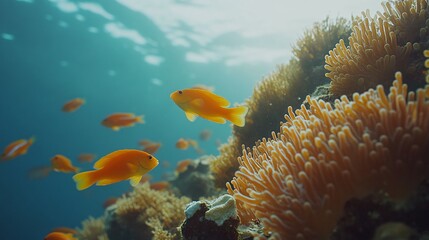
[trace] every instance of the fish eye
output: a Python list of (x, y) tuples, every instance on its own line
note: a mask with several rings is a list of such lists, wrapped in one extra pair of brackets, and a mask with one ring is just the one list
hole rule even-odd
[(184, 93), (180, 90), (177, 92), (180, 94)]
[(149, 155), (149, 159), (152, 159), (152, 157), (153, 156)]

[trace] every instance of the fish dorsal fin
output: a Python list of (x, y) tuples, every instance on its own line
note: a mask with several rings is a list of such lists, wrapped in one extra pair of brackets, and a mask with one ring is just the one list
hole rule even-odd
[(206, 91), (206, 94), (214, 101), (220, 105), (218, 106), (224, 107), (228, 107), (230, 104), (230, 102), (226, 99), (209, 91)]
[(189, 112), (185, 112), (185, 114), (188, 120), (192, 122), (196, 120), (195, 119), (199, 116), (197, 114)]
[(94, 164), (94, 168), (97, 169), (103, 168), (107, 164), (112, 161), (117, 157), (129, 151), (127, 150), (117, 150), (105, 156), (100, 159)]
[(142, 176), (140, 175), (136, 175), (138, 176), (134, 176), (130, 177), (130, 183), (132, 186), (136, 186), (141, 180)]

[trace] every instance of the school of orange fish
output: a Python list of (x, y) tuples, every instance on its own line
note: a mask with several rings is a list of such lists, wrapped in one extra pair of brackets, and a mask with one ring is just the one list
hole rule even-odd
[[(58, 154), (52, 157), (50, 165), (33, 168), (28, 172), (28, 176), (33, 179), (39, 179), (47, 177), (53, 171), (67, 173), (75, 173), (73, 179), (76, 183), (76, 188), (81, 191), (93, 185), (104, 186), (122, 181), (129, 180), (132, 186), (149, 181), (151, 177), (147, 174), (159, 164), (159, 160), (153, 156), (161, 146), (161, 143), (146, 139), (139, 142), (143, 150), (129, 149), (117, 150), (102, 157), (94, 163), (93, 170), (82, 172), (72, 162), (68, 157)], [(248, 108), (244, 106), (229, 108), (230, 102), (222, 97), (213, 93), (213, 89), (208, 89), (204, 86), (196, 86), (192, 88), (172, 92), (170, 96), (174, 103), (183, 110), (188, 120), (194, 121), (198, 116), (207, 120), (222, 124), (229, 121), (233, 124), (241, 127), (245, 125), (245, 118)], [(115, 131), (125, 127), (131, 127), (138, 123), (144, 123), (143, 116), (137, 116), (132, 113), (113, 113), (104, 119), (100, 124)], [(1, 161), (11, 160), (21, 155), (26, 154), (35, 141), (35, 136), (28, 139), (21, 139), (8, 144), (1, 155)], [(56, 228), (43, 239), (48, 240), (75, 240), (74, 234), (76, 233), (72, 228)], [(180, 138), (176, 143), (176, 149), (185, 150), (191, 147), (199, 154), (204, 154), (196, 140)], [(74, 98), (63, 105), (62, 112), (76, 112), (86, 101), (81, 98)], [(190, 158), (177, 163), (175, 173), (178, 174), (185, 171), (192, 162)], [(91, 162), (97, 157), (91, 153), (81, 153), (77, 159), (81, 164)], [(161, 190), (168, 188), (169, 184), (166, 180), (149, 184), (152, 189)], [(200, 139), (206, 142), (211, 136), (211, 131), (203, 130), (200, 134)], [(109, 198), (102, 206), (107, 207), (116, 202), (116, 198)], [(169, 167), (169, 163), (164, 161), (161, 165)]]

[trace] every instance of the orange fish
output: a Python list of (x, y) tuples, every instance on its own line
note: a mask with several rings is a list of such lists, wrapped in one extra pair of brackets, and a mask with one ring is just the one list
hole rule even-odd
[(184, 150), (188, 149), (189, 145), (189, 143), (186, 139), (182, 138), (180, 138), (176, 143), (176, 148), (183, 150)]
[(82, 153), (78, 156), (78, 160), (80, 163), (84, 163), (91, 162), (95, 159), (96, 155), (89, 153)]
[(146, 175), (143, 175), (139, 183), (142, 184), (146, 182), (147, 182), (152, 179), (152, 176), (148, 174), (144, 174)]
[(116, 203), (118, 199), (119, 198), (113, 197), (109, 197), (111, 198), (106, 199), (104, 203), (103, 204), (103, 208), (105, 209), (115, 204), (116, 204)]
[(116, 131), (120, 130), (120, 128), (125, 127), (130, 127), (135, 125), (135, 123), (144, 123), (143, 116), (144, 115), (138, 116), (133, 115), (135, 114), (129, 113), (114, 113), (116, 114), (112, 114), (107, 117), (102, 121), (102, 125), (103, 125)]
[(9, 160), (14, 158), (20, 155), (23, 155), (27, 153), (29, 147), (34, 143), (35, 139), (34, 137), (33, 137), (28, 140), (22, 139), (13, 142), (6, 147), (1, 157), (2, 160)]
[(144, 140), (139, 141), (139, 145), (143, 147), (145, 147), (152, 144), (157, 143), (147, 139), (142, 139)]
[(68, 173), (73, 172), (75, 173), (79, 171), (79, 169), (72, 164), (71, 160), (64, 156), (62, 155), (58, 154), (51, 158), (51, 164), (52, 168), (54, 171)]
[(249, 108), (242, 106), (231, 108), (227, 108), (230, 104), (228, 100), (207, 90), (199, 89), (190, 89), (179, 90), (174, 92), (169, 95), (175, 103), (184, 111), (187, 118), (191, 121), (195, 121), (196, 117), (198, 116), (214, 122), (224, 124), (227, 120), (232, 122), (233, 124), (241, 127), (245, 125), (245, 116)]
[(76, 234), (77, 232), (76, 230), (71, 228), (65, 227), (58, 227), (56, 228), (55, 228), (51, 231), (54, 232), (59, 232), (63, 233)]
[(163, 161), (162, 163), (162, 167), (167, 168), (171, 167), (170, 166), (170, 163), (167, 161)]
[(186, 159), (184, 160), (183, 160), (177, 163), (177, 166), (175, 171), (177, 172), (175, 173), (181, 173), (187, 170), (188, 167), (191, 163), (192, 165), (192, 159)]
[(161, 146), (161, 143), (151, 143), (153, 144), (146, 145), (143, 150), (144, 151), (150, 153), (148, 154), (152, 154), (156, 153)]
[(56, 232), (52, 232), (50, 233), (44, 237), (44, 240), (78, 240), (78, 239), (73, 237), (73, 234), (69, 233)]
[(169, 187), (170, 186), (169, 182), (165, 181), (159, 181), (161, 182), (157, 182), (150, 184), (150, 188), (154, 190), (163, 190)]
[(49, 173), (52, 171), (52, 167), (50, 166), (38, 166), (32, 168), (28, 171), (27, 176), (30, 179), (35, 180), (42, 179), (48, 177)]
[(206, 129), (201, 131), (199, 136), (201, 140), (206, 141), (211, 137), (212, 132), (210, 130)]
[(94, 165), (95, 170), (80, 173), (73, 176), (73, 178), (77, 185), (77, 190), (83, 190), (91, 186), (96, 183), (97, 185), (102, 186), (111, 184), (125, 180), (130, 179), (131, 185), (135, 186), (141, 181), (142, 176), (157, 166), (159, 161), (149, 153), (143, 151), (130, 149), (121, 150), (115, 151), (99, 159)]
[(85, 100), (81, 98), (76, 98), (74, 99), (73, 99), (64, 104), (62, 108), (62, 111), (67, 112), (73, 112), (80, 108), (85, 102)]

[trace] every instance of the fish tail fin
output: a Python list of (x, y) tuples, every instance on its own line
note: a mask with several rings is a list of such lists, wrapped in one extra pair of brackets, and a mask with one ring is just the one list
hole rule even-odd
[(94, 184), (97, 180), (95, 176), (95, 171), (87, 171), (89, 172), (85, 172), (79, 173), (73, 176), (73, 179), (76, 183), (76, 188), (80, 191), (88, 188)]
[(33, 136), (28, 140), (30, 141), (28, 141), (31, 146), (36, 140), (35, 136)]
[(239, 107), (230, 108), (229, 111), (229, 115), (227, 119), (237, 126), (242, 127), (245, 125), (245, 117), (248, 111), (248, 107), (244, 106), (237, 106)]
[(144, 118), (143, 120), (144, 116), (145, 115), (139, 115), (141, 116), (136, 116), (135, 120), (136, 118), (136, 122), (141, 123), (145, 123)]

